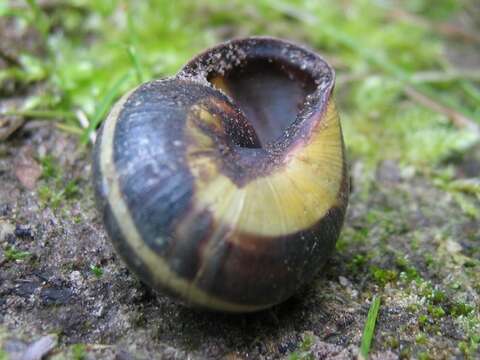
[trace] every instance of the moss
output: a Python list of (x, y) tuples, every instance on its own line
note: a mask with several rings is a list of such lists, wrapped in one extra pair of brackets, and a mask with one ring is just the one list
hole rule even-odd
[(446, 300), (446, 296), (445, 293), (439, 290), (434, 290), (432, 296), (431, 300), (434, 304), (438, 304), (445, 301)]
[(67, 179), (57, 161), (53, 156), (48, 155), (41, 159), (42, 171), (42, 178), (44, 179), (44, 183), (38, 187), (37, 193), (43, 207), (49, 207), (55, 210), (59, 208), (66, 200), (71, 200), (77, 198), (80, 193), (77, 179)]
[(393, 349), (395, 350), (399, 348), (400, 344), (400, 342), (398, 338), (394, 336), (390, 336), (386, 338), (385, 342), (388, 348)]
[(449, 286), (452, 290), (460, 290), (462, 288), (462, 284), (458, 281), (454, 281), (450, 283)]
[(354, 274), (358, 273), (364, 269), (365, 268), (368, 261), (368, 256), (361, 254), (356, 254), (352, 259), (352, 260), (347, 263), (347, 268), (350, 273)]
[(402, 256), (398, 256), (395, 261), (397, 266), (400, 271), (400, 278), (401, 278), (407, 281), (421, 280), (421, 277), (415, 267), (411, 265), (407, 259), (403, 254)]
[(345, 228), (343, 232), (341, 237), (337, 242), (337, 250), (341, 252), (345, 250), (353, 244), (360, 245), (365, 244), (368, 240), (368, 230), (367, 226), (362, 228), (358, 229)]
[(428, 340), (426, 335), (422, 333), (419, 333), (415, 338), (416, 343), (419, 345), (426, 345), (428, 344)]
[(475, 359), (477, 354), (477, 351), (480, 346), (480, 335), (476, 334), (476, 335), (470, 337), (469, 341), (460, 341), (458, 344), (458, 349), (464, 354), (467, 359)]
[(384, 286), (388, 283), (396, 281), (398, 277), (398, 272), (394, 270), (388, 269), (383, 269), (376, 266), (372, 266), (370, 269), (370, 272), (373, 278), (379, 285)]
[(427, 352), (422, 352), (418, 354), (418, 359), (421, 360), (433, 360), (434, 358)]
[(1, 348), (0, 351), (0, 360), (9, 360), (9, 358), (8, 353), (4, 351)]
[(49, 207), (54, 210), (58, 209), (62, 201), (63, 197), (63, 192), (57, 192), (47, 185), (43, 185), (38, 188), (38, 194), (39, 198), (42, 203), (43, 207)]
[(58, 165), (56, 160), (53, 156), (49, 155), (46, 155), (40, 159), (40, 163), (42, 170), (42, 177), (47, 180), (50, 179), (57, 179), (62, 176), (62, 170), (60, 166)]
[(480, 216), (480, 209), (476, 204), (474, 200), (463, 194), (459, 193), (452, 193), (453, 197), (462, 211), (473, 219), (478, 219)]
[(308, 333), (304, 334), (304, 335), (302, 340), (298, 347), (298, 350), (297, 350), (289, 355), (288, 359), (291, 360), (313, 360), (313, 354), (310, 353), (311, 347), (312, 347), (314, 342), (314, 337), (310, 334)]
[[(389, 111), (383, 112), (383, 117), (374, 121), (371, 116), (354, 116), (346, 122), (346, 136), (350, 139), (349, 144), (354, 153), (371, 161), (378, 161), (382, 158), (394, 158), (406, 164), (416, 164), (420, 169), (422, 165), (437, 163), (449, 156), (452, 152), (463, 151), (474, 143), (476, 136), (465, 131), (459, 132), (442, 122), (442, 116), (413, 106), (400, 110), (394, 110), (385, 116)], [(375, 90), (380, 92), (382, 84), (378, 84), (379, 89)], [(378, 141), (369, 141), (373, 137)], [(388, 98), (386, 102), (394, 101)]]
[(86, 347), (84, 344), (75, 344), (70, 347), (71, 351), (71, 355), (73, 360), (84, 360), (87, 358), (87, 354)]
[(66, 184), (64, 188), (64, 195), (66, 199), (72, 199), (78, 196), (79, 194), (79, 189), (78, 185), (77, 180), (69, 180)]
[(72, 219), (75, 224), (79, 224), (82, 223), (83, 218), (81, 214), (77, 214), (72, 216)]
[(400, 359), (411, 359), (412, 357), (412, 350), (410, 346), (405, 346), (407, 347), (402, 348), (399, 355)]
[(458, 348), (464, 355), (468, 355), (470, 352), (469, 344), (467, 342), (463, 341), (462, 341), (458, 343)]
[(420, 328), (424, 328), (429, 323), (429, 319), (427, 315), (423, 314), (418, 317), (418, 323), (420, 327)]
[(415, 235), (417, 234), (414, 234), (414, 236), (410, 242), (410, 247), (412, 251), (415, 251), (419, 249), (420, 245), (420, 240)]
[(453, 304), (449, 310), (450, 314), (456, 317), (462, 316), (466, 316), (473, 312), (475, 308), (473, 306), (463, 302), (458, 302), (454, 304)]
[(32, 255), (30, 252), (16, 249), (14, 246), (7, 246), (5, 250), (5, 259), (8, 261), (21, 261), (26, 259)]
[(442, 318), (446, 314), (442, 307), (438, 306), (428, 305), (428, 312), (432, 317), (437, 319)]
[(310, 334), (305, 334), (301, 343), (300, 344), (299, 349), (304, 352), (310, 351), (311, 348), (314, 342), (314, 337)]
[(103, 269), (100, 267), (96, 265), (91, 265), (90, 270), (91, 273), (97, 278), (101, 278), (103, 275)]
[(437, 262), (434, 255), (430, 253), (426, 253), (422, 256), (424, 256), (425, 264), (429, 267), (434, 265), (438, 263)]
[(411, 303), (407, 306), (407, 310), (412, 313), (416, 313), (418, 312), (420, 308), (419, 304), (415, 303)]

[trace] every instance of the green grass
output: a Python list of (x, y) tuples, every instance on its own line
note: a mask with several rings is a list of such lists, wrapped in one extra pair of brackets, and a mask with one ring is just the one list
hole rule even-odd
[(359, 359), (368, 359), (368, 356), (373, 338), (375, 329), (375, 326), (377, 319), (380, 307), (380, 298), (375, 296), (372, 300), (370, 308), (368, 313), (367, 318), (364, 329), (361, 343), (360, 348)]
[(305, 334), (302, 341), (299, 345), (298, 349), (294, 352), (289, 355), (288, 359), (291, 360), (313, 360), (313, 355), (310, 351), (314, 343), (314, 339), (312, 335), (308, 334)]
[(71, 355), (72, 359), (77, 360), (83, 360), (87, 358), (87, 354), (86, 345), (82, 344), (74, 344), (70, 346), (71, 351)]
[(103, 269), (100, 267), (96, 265), (91, 265), (90, 270), (93, 275), (97, 278), (101, 278), (103, 274)]
[[(398, 7), (395, 2), (383, 4), (361, 0), (348, 2), (347, 6), (324, 0), (312, 2), (304, 0), (287, 1), (263, 0), (253, 3), (236, 0), (227, 3), (217, 0), (209, 0), (200, 2), (155, 0), (141, 2), (125, 1), (98, 2), (91, 0), (76, 1), (70, 6), (60, 7), (46, 14), (36, 1), (30, 0), (28, 9), (20, 14), (18, 10), (6, 6), (0, 9), (0, 15), (17, 17), (20, 23), (36, 27), (44, 41), (47, 57), (24, 53), (20, 57), (21, 65), (0, 73), (0, 79), (12, 77), (23, 83), (43, 81), (48, 84), (46, 93), (32, 97), (26, 106), (15, 111), (28, 117), (53, 118), (60, 122), (59, 127), (72, 133), (80, 134), (83, 143), (87, 142), (106, 115), (112, 104), (124, 92), (142, 81), (174, 74), (189, 58), (202, 49), (231, 36), (266, 34), (297, 40), (317, 49), (328, 58), (333, 59), (338, 71), (337, 97), (341, 105), (347, 142), (353, 157), (363, 157), (371, 165), (386, 157), (397, 159), (405, 164), (425, 165), (437, 163), (454, 152), (463, 151), (479, 138), (471, 132), (458, 130), (451, 125), (446, 117), (408, 99), (404, 86), (410, 86), (440, 103), (480, 123), (478, 78), (450, 76), (456, 70), (444, 59), (445, 40), (433, 29), (390, 16)], [(451, 0), (438, 1), (433, 9), (426, 0), (404, 2), (402, 10), (414, 13), (432, 23), (443, 21), (463, 9), (462, 4)], [(437, 75), (433, 80), (422, 80), (421, 73), (434, 71)], [(88, 119), (87, 127), (78, 120), (79, 112)]]
[(13, 246), (8, 246), (5, 250), (5, 259), (8, 261), (21, 261), (26, 259), (31, 256), (31, 253), (27, 251), (22, 251), (17, 249)]
[(37, 191), (39, 199), (44, 206), (48, 206), (55, 211), (64, 201), (78, 198), (79, 194), (78, 179), (69, 179), (64, 173), (61, 166), (53, 156), (48, 155), (39, 159), (42, 170), (42, 178), (43, 182), (38, 186)]

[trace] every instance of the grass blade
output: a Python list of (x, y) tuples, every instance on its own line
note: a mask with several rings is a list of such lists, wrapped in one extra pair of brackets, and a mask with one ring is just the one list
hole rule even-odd
[(472, 99), (480, 104), (480, 90), (471, 83), (471, 82), (465, 80), (463, 81), (462, 81), (460, 85), (464, 92)]
[(367, 359), (369, 354), (370, 348), (374, 333), (376, 321), (379, 312), (380, 304), (380, 298), (376, 296), (373, 297), (365, 325), (360, 348), (359, 359)]
[(83, 133), (82, 129), (79, 127), (77, 127), (65, 124), (59, 123), (57, 123), (56, 126), (59, 129), (65, 132), (77, 135), (78, 136), (82, 135)]
[(141, 66), (140, 60), (136, 49), (137, 48), (132, 45), (128, 45), (130, 46), (127, 46), (127, 52), (134, 68), (136, 73), (137, 81), (139, 84), (144, 82), (144, 78), (145, 78), (143, 70)]
[(84, 132), (81, 139), (81, 144), (85, 144), (89, 141), (90, 136), (95, 130), (98, 126), (108, 111), (110, 107), (115, 100), (118, 96), (124, 84), (130, 79), (132, 75), (131, 70), (117, 80), (107, 92), (104, 97), (98, 105), (94, 114), (90, 122), (88, 128)]
[(27, 3), (30, 7), (33, 13), (34, 21), (33, 20), (33, 25), (37, 27), (38, 30), (41, 34), (46, 45), (47, 43), (48, 37), (48, 33), (50, 28), (50, 24), (48, 19), (47, 17), (40, 7), (36, 0), (27, 0)]
[(142, 68), (139, 54), (138, 53), (138, 37), (136, 29), (134, 25), (133, 11), (129, 8), (129, 4), (125, 4), (125, 9), (127, 16), (127, 23), (129, 38), (127, 48), (127, 52), (131, 62), (134, 68), (136, 73), (137, 81), (139, 84), (144, 82), (145, 77), (144, 75), (145, 73)]
[(69, 112), (54, 110), (36, 110), (18, 110), (8, 111), (0, 113), (0, 115), (13, 116), (21, 116), (27, 118), (52, 119), (52, 120), (71, 119), (76, 119), (75, 114)]

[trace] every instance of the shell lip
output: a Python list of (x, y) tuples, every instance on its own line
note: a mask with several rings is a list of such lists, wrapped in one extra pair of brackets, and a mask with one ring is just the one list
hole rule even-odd
[(299, 96), (299, 106), (283, 124), (279, 123), (280, 129), (275, 129), (275, 136), (262, 142), (262, 147), (251, 149), (243, 147), (238, 147), (234, 150), (233, 157), (226, 165), (227, 169), (235, 164), (231, 172), (237, 174), (242, 173), (246, 174), (246, 179), (258, 176), (262, 174), (267, 175), (294, 154), (299, 149), (308, 143), (314, 129), (323, 118), (333, 91), (335, 79), (335, 73), (333, 69), (324, 58), (307, 48), (289, 41), (267, 36), (255, 36), (251, 37), (233, 39), (206, 50), (195, 57), (182, 68), (177, 75), (178, 79), (198, 82), (218, 90), (227, 97), (230, 101), (248, 121), (249, 115), (238, 103), (238, 98), (218, 87), (210, 80), (214, 76), (228, 76), (256, 61), (266, 61), (274, 66), (287, 67), (298, 76), (295, 80), (310, 83), (306, 85), (309, 89)]
[[(251, 49), (259, 48), (263, 45), (268, 45), (273, 46), (276, 51), (276, 59), (282, 60), (293, 65), (299, 66), (303, 72), (310, 75), (315, 80), (317, 87), (312, 97), (320, 92), (328, 97), (333, 90), (335, 82), (336, 76), (334, 68), (329, 64), (327, 60), (313, 50), (307, 47), (288, 40), (267, 36), (253, 36), (242, 38), (235, 38), (216, 45), (198, 54), (184, 65), (181, 70), (177, 73), (176, 77), (211, 84), (208, 80), (208, 75), (213, 72), (223, 72), (242, 65), (243, 62), (250, 60), (258, 54)], [(231, 51), (229, 58), (226, 62), (221, 56), (224, 51)], [(305, 61), (297, 57), (301, 54), (308, 57), (310, 61)], [(290, 57), (296, 51), (297, 58)]]
[[(269, 36), (252, 36), (246, 37), (234, 38), (209, 48), (198, 54), (184, 65), (182, 69), (178, 72), (177, 76), (191, 79), (196, 79), (200, 81), (206, 81), (207, 74), (213, 64), (205, 63), (217, 54), (225, 49), (233, 47), (238, 49), (242, 49), (251, 46), (257, 46), (267, 43), (278, 46), (281, 48), (290, 48), (290, 50), (298, 50), (315, 58), (324, 71), (326, 75), (330, 76), (330, 85), (332, 89), (335, 82), (335, 71), (331, 65), (320, 55), (306, 46), (295, 43), (295, 42)], [(284, 55), (288, 57), (288, 50), (284, 51)], [(244, 59), (250, 55), (247, 52)], [(314, 71), (311, 69), (313, 73), (319, 71)], [(229, 64), (224, 64), (228, 67)], [(232, 66), (237, 64), (230, 64)]]

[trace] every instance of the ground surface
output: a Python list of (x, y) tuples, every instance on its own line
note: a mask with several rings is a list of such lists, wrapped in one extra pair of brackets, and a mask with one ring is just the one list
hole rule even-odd
[[(444, 115), (423, 109), (392, 90), (391, 82), (372, 77), (350, 88), (350, 80), (340, 72), (337, 95), (344, 119), (352, 182), (352, 192), (345, 226), (335, 254), (325, 269), (313, 283), (285, 303), (257, 314), (232, 316), (202, 312), (186, 308), (151, 292), (130, 274), (112, 249), (94, 206), (91, 182), (90, 146), (81, 146), (78, 137), (59, 130), (53, 123), (33, 118), (0, 145), (0, 359), (17, 359), (27, 351), (38, 354), (50, 349), (49, 358), (99, 359), (270, 358), (310, 359), (315, 358), (351, 359), (357, 355), (367, 314), (373, 296), (381, 297), (381, 306), (371, 352), (372, 358), (480, 358), (480, 200), (479, 196), (480, 146), (478, 139), (454, 128)], [(45, 80), (25, 84), (8, 79), (2, 83), (0, 109), (23, 102), (44, 89)], [(20, 31), (13, 22), (2, 22), (3, 35), (14, 58), (18, 47), (43, 56), (35, 41), (37, 34), (30, 29)], [(456, 43), (446, 53), (453, 63), (470, 58), (468, 66), (478, 60), (478, 50), (474, 46)], [(377, 86), (384, 97), (392, 100), (396, 110), (375, 98)], [(9, 68), (7, 56), (0, 61), (0, 69)], [(294, 38), (307, 41), (302, 35), (293, 33)], [(346, 65), (332, 57), (340, 69)], [(369, 96), (355, 102), (365, 91)], [(228, 38), (231, 30), (222, 28)], [(284, 29), (271, 30), (281, 35)], [(403, 129), (405, 123), (414, 129)]]

